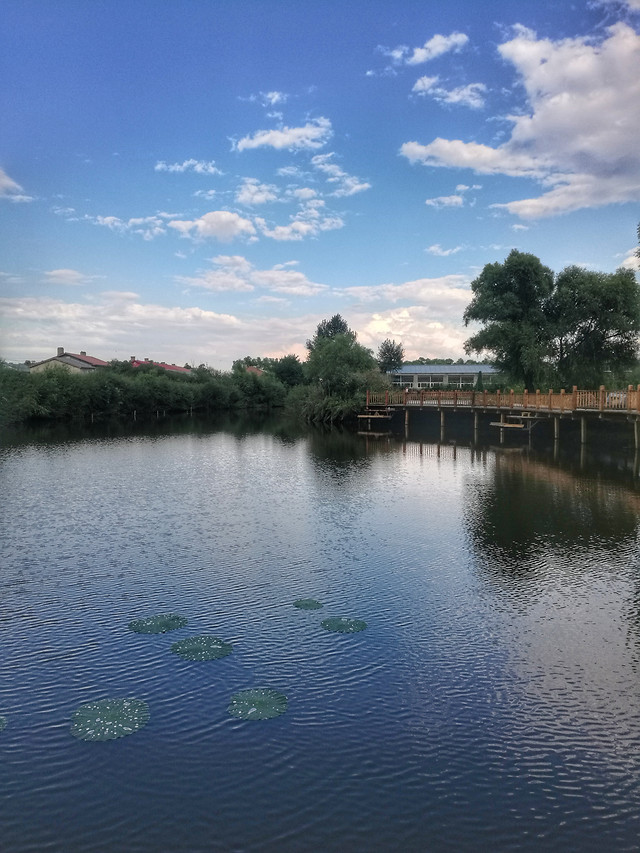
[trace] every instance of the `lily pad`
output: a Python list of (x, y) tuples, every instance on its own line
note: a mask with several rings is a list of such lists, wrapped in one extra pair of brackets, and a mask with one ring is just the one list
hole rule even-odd
[(232, 695), (228, 710), (230, 714), (238, 718), (248, 720), (260, 720), (274, 718), (283, 714), (287, 709), (288, 700), (286, 696), (275, 689), (267, 688), (255, 688), (241, 691)]
[(186, 618), (176, 614), (169, 613), (167, 614), (161, 614), (141, 619), (134, 620), (129, 623), (129, 629), (137, 633), (150, 634), (166, 633), (186, 626), (188, 622)]
[(322, 627), (327, 631), (341, 633), (354, 633), (362, 631), (367, 627), (367, 623), (363, 620), (344, 617), (332, 617), (326, 619), (321, 622)]
[(226, 643), (216, 637), (215, 636), (197, 636), (189, 637), (172, 644), (171, 651), (186, 660), (203, 661), (218, 659), (225, 657), (231, 653), (233, 648), (230, 643)]
[(7, 718), (4, 716), (0, 716), (0, 732), (3, 731), (7, 724)]
[(293, 606), (299, 609), (306, 610), (314, 610), (323, 608), (323, 603), (311, 598), (305, 599), (299, 599), (293, 602)]
[(74, 737), (87, 741), (106, 741), (126, 736), (134, 733), (146, 725), (149, 720), (149, 711), (147, 703), (142, 700), (131, 698), (125, 699), (104, 699), (82, 705), (74, 712), (70, 731)]

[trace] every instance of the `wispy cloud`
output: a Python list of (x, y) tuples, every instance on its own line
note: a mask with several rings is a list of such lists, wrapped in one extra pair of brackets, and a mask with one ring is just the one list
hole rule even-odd
[(439, 103), (467, 106), (473, 109), (481, 109), (484, 105), (484, 95), (488, 89), (481, 83), (474, 83), (451, 89), (447, 89), (440, 84), (439, 76), (431, 77), (423, 76), (416, 81), (412, 91), (419, 96), (429, 96)]
[(447, 249), (442, 248), (440, 244), (434, 244), (429, 247), (425, 250), (430, 254), (436, 256), (443, 257), (447, 257), (456, 254), (464, 248), (461, 246), (457, 246), (453, 248)]
[(237, 238), (250, 238), (255, 235), (256, 229), (251, 221), (233, 212), (222, 210), (215, 210), (207, 213), (195, 220), (172, 220), (167, 223), (168, 227), (177, 231), (183, 236), (198, 240), (214, 239), (220, 242), (229, 242)]
[(382, 52), (391, 59), (394, 64), (411, 66), (421, 64), (435, 59), (449, 52), (458, 52), (467, 45), (469, 40), (466, 34), (459, 32), (454, 32), (448, 35), (436, 34), (425, 42), (423, 46), (411, 48), (403, 44), (392, 49), (381, 48)]
[(331, 153), (315, 155), (311, 159), (311, 164), (319, 171), (327, 175), (327, 182), (335, 186), (331, 195), (337, 197), (348, 197), (371, 188), (371, 184), (365, 182), (354, 176), (347, 173), (333, 161), (336, 153), (332, 152)]
[(158, 161), (153, 170), (160, 172), (179, 173), (183, 173), (191, 171), (198, 174), (207, 175), (221, 175), (224, 173), (215, 165), (215, 161), (200, 161), (193, 159), (189, 159), (179, 163), (174, 163), (170, 164), (164, 161)]
[(103, 276), (88, 275), (76, 270), (63, 268), (47, 271), (44, 274), (46, 283), (51, 284), (58, 284), (70, 286), (83, 286), (99, 278), (103, 278)]
[(5, 199), (15, 203), (28, 202), (33, 201), (33, 197), (25, 194), (22, 186), (8, 176), (4, 170), (0, 168), (0, 199)]
[(258, 269), (242, 256), (220, 255), (211, 259), (214, 265), (213, 269), (199, 271), (197, 276), (191, 277), (182, 276), (175, 279), (180, 283), (216, 292), (226, 291), (241, 292), (251, 292), (257, 290), (263, 290), (289, 297), (304, 297), (313, 296), (329, 289), (327, 285), (317, 283), (309, 280), (302, 272), (289, 268), (296, 262), (289, 262), (264, 270)]
[(251, 135), (246, 136), (234, 143), (234, 150), (243, 151), (263, 147), (271, 147), (277, 150), (310, 150), (317, 149), (326, 144), (333, 134), (331, 122), (322, 116), (299, 127), (283, 127), (279, 129), (260, 130)]

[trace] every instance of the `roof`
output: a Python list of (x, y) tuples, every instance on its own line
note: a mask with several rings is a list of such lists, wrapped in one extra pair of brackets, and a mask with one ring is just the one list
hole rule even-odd
[(65, 352), (63, 356), (68, 356), (96, 367), (108, 366), (108, 362), (95, 357), (84, 354), (77, 354)]
[(444, 375), (475, 375), (481, 372), (484, 374), (496, 374), (500, 372), (495, 366), (487, 364), (406, 364), (399, 368), (389, 372), (393, 375), (409, 375), (413, 374)]
[(130, 363), (131, 363), (133, 367), (145, 366), (143, 365), (158, 367), (170, 372), (173, 372), (187, 375), (191, 373), (191, 369), (172, 364), (168, 364), (164, 362), (157, 362), (148, 360), (132, 359)]
[(99, 358), (87, 355), (83, 353), (77, 354), (65, 352), (38, 362), (33, 362), (29, 364), (29, 369), (51, 362), (56, 362), (80, 369), (93, 369), (97, 367), (106, 367), (109, 363)]

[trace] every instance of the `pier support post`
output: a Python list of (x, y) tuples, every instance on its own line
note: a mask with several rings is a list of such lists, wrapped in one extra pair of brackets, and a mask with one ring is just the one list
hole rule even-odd
[(640, 419), (636, 418), (634, 422), (634, 446), (636, 451), (640, 450)]
[(554, 419), (554, 441), (559, 441), (560, 433), (560, 419), (558, 416), (554, 416), (553, 421)]
[(582, 415), (580, 421), (580, 428), (581, 444), (586, 446), (587, 440), (587, 419), (585, 415)]

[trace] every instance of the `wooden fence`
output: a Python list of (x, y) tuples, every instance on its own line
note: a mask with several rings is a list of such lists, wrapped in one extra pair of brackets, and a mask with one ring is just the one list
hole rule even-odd
[(549, 413), (592, 412), (609, 412), (640, 415), (640, 385), (636, 387), (630, 385), (626, 390), (607, 391), (602, 385), (598, 390), (578, 390), (575, 386), (571, 392), (540, 391), (519, 393), (509, 392), (419, 390), (407, 389), (381, 392), (367, 391), (367, 409), (384, 408), (442, 407), (520, 411), (537, 411)]

